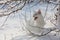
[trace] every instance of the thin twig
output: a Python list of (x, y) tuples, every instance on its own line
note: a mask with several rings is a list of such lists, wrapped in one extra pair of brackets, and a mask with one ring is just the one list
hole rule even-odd
[(47, 4), (44, 17), (45, 18), (47, 13), (49, 4)]
[(16, 6), (20, 4), (21, 3), (18, 3), (12, 7), (9, 8), (5, 11), (0, 13), (4, 13), (7, 12), (16, 7)]
[(0, 27), (3, 27), (9, 17), (8, 15), (5, 20), (1, 26)]
[(36, 34), (32, 32), (27, 28), (25, 27), (32, 36), (36, 36), (39, 37), (47, 35), (51, 32), (55, 30), (56, 30), (56, 28), (52, 29), (50, 29), (50, 31), (44, 34), (38, 35), (40, 34)]
[(7, 14), (1, 14), (0, 17), (7, 16), (11, 14), (20, 10), (23, 10), (21, 9), (25, 6), (26, 2), (25, 2), (22, 7), (11, 12)]

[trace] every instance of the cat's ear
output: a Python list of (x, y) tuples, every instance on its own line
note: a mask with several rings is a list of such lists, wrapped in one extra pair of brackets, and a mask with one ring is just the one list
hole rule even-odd
[(40, 9), (36, 12), (39, 14), (41, 14), (41, 10)]

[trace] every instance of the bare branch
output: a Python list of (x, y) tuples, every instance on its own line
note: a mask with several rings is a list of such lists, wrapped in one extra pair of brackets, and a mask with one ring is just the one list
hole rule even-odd
[(60, 5), (60, 3), (52, 2), (54, 1), (48, 1), (51, 3), (56, 5)]
[(5, 13), (10, 11), (10, 10), (14, 8), (18, 5), (20, 4), (20, 2), (15, 5), (11, 7), (10, 5), (10, 8), (6, 8), (8, 9), (0, 13)]
[(51, 32), (55, 30), (56, 30), (56, 28), (52, 29), (51, 28), (49, 32), (48, 30), (48, 32), (44, 34), (42, 33), (41, 35), (37, 34), (36, 34), (32, 32), (27, 28), (25, 27), (32, 36), (36, 36), (39, 37), (47, 35)]
[(20, 10), (23, 10), (21, 9), (25, 6), (26, 2), (25, 2), (22, 7), (11, 12), (7, 14), (0, 14), (0, 17), (7, 16), (11, 14)]

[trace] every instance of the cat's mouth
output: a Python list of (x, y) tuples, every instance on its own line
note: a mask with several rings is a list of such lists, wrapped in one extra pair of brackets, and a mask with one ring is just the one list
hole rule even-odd
[(35, 20), (39, 17), (35, 17), (34, 20)]

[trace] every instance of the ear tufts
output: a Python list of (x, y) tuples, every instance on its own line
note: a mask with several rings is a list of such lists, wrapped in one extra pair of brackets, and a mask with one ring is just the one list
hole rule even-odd
[(39, 14), (41, 14), (41, 10), (40, 9), (36, 12)]

